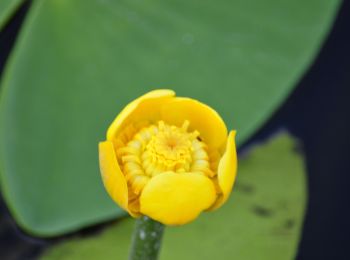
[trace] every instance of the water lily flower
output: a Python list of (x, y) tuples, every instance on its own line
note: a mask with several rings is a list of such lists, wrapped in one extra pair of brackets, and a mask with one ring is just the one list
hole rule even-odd
[(101, 173), (104, 185), (111, 198), (131, 215), (137, 217), (144, 215), (165, 225), (181, 225), (196, 219), (202, 211), (213, 210), (225, 203), (231, 192), (236, 177), (237, 161), (235, 141), (235, 131), (228, 132), (224, 122), (217, 112), (208, 106), (193, 99), (175, 96), (175, 92), (171, 90), (154, 90), (129, 103), (115, 119), (107, 131), (107, 140), (99, 144), (99, 156)]

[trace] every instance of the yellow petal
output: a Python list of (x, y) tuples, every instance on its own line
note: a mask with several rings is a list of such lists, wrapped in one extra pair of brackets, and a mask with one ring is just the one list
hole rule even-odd
[(149, 121), (156, 120), (160, 120), (160, 106), (167, 101), (175, 96), (175, 92), (171, 90), (167, 90), (156, 90), (149, 92), (128, 104), (116, 118), (110, 126), (107, 132), (107, 140), (113, 140), (113, 138), (117, 136), (124, 127), (133, 122), (141, 122), (145, 120)]
[(111, 141), (99, 142), (99, 155), (100, 169), (103, 181), (105, 188), (113, 200), (122, 208), (128, 211), (128, 190), (127, 183), (121, 171), (117, 161), (113, 145)]
[(200, 174), (194, 173), (182, 173), (166, 172), (152, 178), (145, 187), (140, 198), (140, 209), (141, 213), (150, 217), (155, 220), (167, 225), (181, 225), (189, 222), (193, 220), (204, 210), (210, 207), (214, 202), (216, 198), (216, 193), (214, 185), (210, 179)]
[(200, 136), (206, 144), (213, 148), (219, 149), (223, 147), (226, 141), (227, 135), (227, 130), (226, 126), (224, 122), (220, 116), (215, 110), (208, 106), (196, 100), (188, 98), (177, 97), (169, 101), (166, 105), (162, 106), (161, 116), (163, 120), (170, 124), (181, 126), (186, 119), (190, 122), (189, 126), (189, 130), (193, 131), (196, 130), (200, 132)]
[(236, 150), (235, 139), (236, 131), (230, 131), (227, 142), (225, 152), (219, 163), (218, 170), (218, 184), (222, 192), (221, 196), (210, 209), (211, 210), (218, 208), (227, 201), (232, 190), (235, 181), (237, 170), (237, 155)]

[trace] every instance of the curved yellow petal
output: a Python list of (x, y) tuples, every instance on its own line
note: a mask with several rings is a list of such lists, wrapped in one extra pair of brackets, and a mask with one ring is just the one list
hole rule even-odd
[(218, 208), (224, 204), (227, 200), (232, 190), (235, 181), (237, 170), (237, 154), (236, 150), (235, 139), (236, 131), (230, 131), (227, 141), (226, 148), (225, 152), (219, 163), (218, 170), (218, 184), (222, 192), (222, 194), (215, 203), (210, 209), (211, 210)]
[(117, 161), (113, 145), (111, 141), (99, 142), (99, 161), (102, 178), (105, 188), (113, 200), (122, 208), (128, 211), (128, 190), (127, 183), (122, 172), (121, 171)]
[(124, 127), (132, 122), (138, 122), (156, 120), (160, 119), (160, 108), (162, 104), (166, 102), (171, 98), (175, 97), (175, 92), (171, 90), (162, 89), (164, 90), (156, 90), (149, 92), (128, 104), (122, 111), (115, 119), (112, 123), (108, 129), (107, 134), (107, 140), (113, 140), (113, 138), (117, 136)]
[(162, 106), (161, 112), (161, 116), (164, 121), (170, 124), (181, 126), (186, 119), (190, 122), (189, 130), (198, 130), (203, 141), (208, 145), (213, 148), (221, 149), (224, 145), (226, 141), (227, 135), (227, 130), (226, 126), (224, 122), (218, 113), (213, 109), (205, 104), (193, 99), (187, 98), (177, 97), (169, 101), (166, 105)]
[(166, 225), (181, 225), (189, 222), (193, 220), (204, 210), (210, 207), (214, 202), (216, 198), (216, 193), (214, 185), (210, 179), (200, 174), (194, 173), (181, 173), (167, 172), (158, 175), (152, 178), (145, 187), (140, 198), (140, 212)]

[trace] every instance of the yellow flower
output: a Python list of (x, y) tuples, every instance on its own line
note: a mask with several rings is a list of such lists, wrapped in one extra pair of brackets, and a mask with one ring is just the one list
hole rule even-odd
[(176, 97), (174, 92), (170, 90), (155, 90), (144, 95), (128, 104), (116, 118), (107, 131), (107, 141), (99, 143), (99, 152), (100, 168), (104, 185), (112, 199), (121, 207), (135, 217), (145, 215), (166, 225), (179, 225), (187, 223), (195, 219), (203, 210), (212, 210), (218, 208), (228, 199), (236, 177), (237, 161), (235, 142), (235, 131), (227, 132), (226, 125), (216, 111), (204, 104), (190, 98)]

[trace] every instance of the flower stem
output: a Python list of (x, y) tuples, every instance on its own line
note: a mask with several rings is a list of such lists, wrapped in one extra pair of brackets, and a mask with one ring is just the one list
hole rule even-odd
[(164, 225), (160, 223), (153, 220), (146, 216), (141, 216), (143, 217), (137, 219), (133, 235), (132, 241), (131, 252), (130, 250), (129, 260), (155, 260), (158, 258), (158, 254), (160, 249), (161, 243), (164, 227)]

